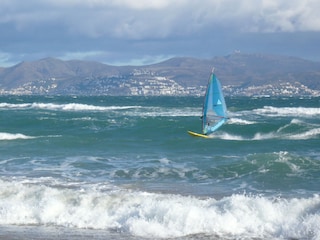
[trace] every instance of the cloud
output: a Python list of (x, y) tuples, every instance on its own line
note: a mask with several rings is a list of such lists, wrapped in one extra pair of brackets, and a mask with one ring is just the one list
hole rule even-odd
[(65, 60), (87, 60), (98, 59), (103, 57), (107, 55), (108, 53), (101, 51), (91, 51), (83, 52), (78, 51), (74, 52), (64, 52), (63, 55), (59, 56), (60, 59)]
[(118, 60), (106, 63), (116, 66), (122, 66), (126, 65), (137, 66), (141, 66), (156, 63), (158, 63), (168, 59), (171, 58), (176, 57), (173, 55), (140, 55), (139, 57), (128, 59), (130, 60), (126, 60), (122, 58), (122, 61), (120, 57), (119, 60)]
[(0, 50), (0, 63), (3, 63), (0, 66), (3, 67), (8, 67), (13, 65), (17, 63), (18, 62), (12, 61), (12, 55), (10, 53), (2, 52)]
[[(318, 11), (320, 7), (320, 2), (312, 0), (300, 1), (296, 0), (288, 1), (268, 1), (264, 0), (259, 7), (259, 14), (256, 14), (255, 19), (249, 26), (248, 30), (249, 29), (256, 31), (269, 32), (285, 32), (308, 31), (320, 31), (320, 28)], [(257, 26), (254, 27), (255, 22)]]
[[(279, 49), (284, 41), (293, 41), (292, 46), (313, 45), (307, 38), (302, 38), (306, 32), (320, 33), (320, 2), (316, 0), (225, 0), (144, 0), (135, 1), (127, 0), (32, 0), (25, 1), (17, 0), (0, 0), (1, 4), (0, 13), (0, 41), (1, 51), (16, 57), (33, 59), (41, 57), (52, 56), (64, 58), (102, 59), (109, 62), (131, 62), (141, 58), (141, 63), (148, 59), (176, 55), (209, 56), (229, 52), (242, 47), (252, 50), (258, 50), (262, 43), (263, 51), (266, 45), (264, 41), (271, 40), (280, 44)], [(288, 33), (295, 36), (287, 39)], [(317, 34), (313, 39), (320, 39)], [(279, 40), (274, 41), (274, 36)], [(260, 36), (268, 38), (264, 40)]]
[(253, 0), (179, 0), (175, 1), (167, 0), (141, 0), (137, 1), (125, 0), (85, 0), (81, 1), (73, 0), (34, 0), (28, 1), (10, 0), (2, 4), (0, 22), (11, 22), (15, 24), (16, 29), (21, 31), (25, 29), (36, 28), (42, 29), (47, 24), (67, 29), (67, 34), (79, 34), (94, 38), (103, 36), (134, 39), (149, 38), (163, 38), (178, 35), (187, 35), (205, 30), (210, 26), (229, 29), (233, 31), (252, 32), (278, 32), (307, 31), (320, 31), (320, 16), (317, 12), (320, 8), (320, 2), (313, 0), (302, 1), (298, 0), (263, 0), (259, 1)]

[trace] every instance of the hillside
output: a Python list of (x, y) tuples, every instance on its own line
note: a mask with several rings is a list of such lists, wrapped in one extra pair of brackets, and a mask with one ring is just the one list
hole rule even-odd
[(8, 68), (0, 68), (0, 94), (80, 94), (126, 95), (198, 95), (203, 93), (211, 68), (215, 67), (215, 72), (221, 81), (227, 94), (234, 95), (282, 95), (319, 95), (320, 89), (320, 63), (293, 57), (256, 54), (239, 54), (239, 53), (210, 59), (200, 59), (184, 57), (174, 58), (155, 64), (143, 66), (112, 66), (96, 62), (81, 61), (77, 60), (67, 61), (51, 58), (47, 58), (32, 62), (24, 62)]

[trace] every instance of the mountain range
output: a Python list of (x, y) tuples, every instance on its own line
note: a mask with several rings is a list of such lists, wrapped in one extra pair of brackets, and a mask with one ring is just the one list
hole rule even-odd
[(22, 62), (14, 66), (6, 68), (0, 68), (0, 94), (73, 94), (92, 95), (96, 94), (103, 95), (199, 95), (203, 93), (212, 67), (220, 80), (226, 93), (230, 95), (320, 95), (320, 62), (312, 61), (294, 57), (262, 54), (251, 54), (235, 53), (230, 55), (217, 57), (210, 59), (199, 59), (187, 57), (178, 57), (154, 64), (142, 66), (113, 66), (97, 62), (74, 60), (65, 61), (53, 58), (47, 58), (29, 62)]

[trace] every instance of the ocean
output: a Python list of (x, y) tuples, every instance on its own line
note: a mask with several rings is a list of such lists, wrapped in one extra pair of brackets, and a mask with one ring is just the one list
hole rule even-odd
[(99, 96), (0, 96), (0, 239), (207, 239), (320, 239), (320, 97), (282, 98), (265, 97), (261, 98), (237, 97), (227, 97), (226, 102), (230, 119), (211, 139), (196, 138), (187, 134), (188, 130), (201, 132), (202, 97), (121, 97)]

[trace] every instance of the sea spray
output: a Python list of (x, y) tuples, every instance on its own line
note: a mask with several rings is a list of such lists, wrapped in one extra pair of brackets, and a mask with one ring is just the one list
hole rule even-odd
[(320, 196), (316, 195), (308, 198), (295, 198), (289, 199), (240, 194), (236, 194), (219, 199), (211, 198), (201, 198), (171, 194), (160, 194), (135, 191), (108, 186), (104, 189), (90, 184), (81, 186), (75, 183), (68, 186), (62, 186), (53, 181), (55, 185), (48, 185), (48, 180), (44, 185), (40, 182), (27, 183), (22, 181), (0, 181), (1, 190), (0, 195), (0, 224), (29, 225), (50, 225), (68, 227), (100, 229), (123, 231), (136, 236), (165, 238), (186, 236), (192, 234), (210, 234), (220, 236), (247, 237), (251, 236), (265, 238), (301, 238), (316, 239), (320, 234), (319, 222)]
[(28, 136), (21, 133), (12, 133), (0, 132), (0, 141), (3, 140), (10, 140), (27, 139), (32, 139), (36, 137), (32, 136)]

